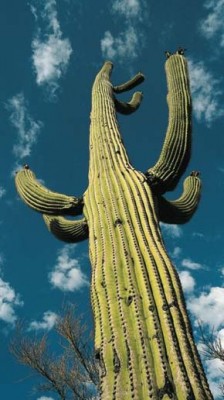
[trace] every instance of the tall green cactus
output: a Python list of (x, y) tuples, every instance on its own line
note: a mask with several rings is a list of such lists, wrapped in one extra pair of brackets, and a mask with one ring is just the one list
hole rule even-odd
[[(170, 399), (187, 400), (206, 400), (212, 398), (194, 341), (181, 286), (177, 273), (165, 250), (158, 221), (179, 224), (187, 222), (194, 213), (199, 201), (201, 184), (197, 173), (193, 172), (184, 182), (183, 194), (176, 201), (169, 201), (161, 196), (167, 191), (173, 190), (187, 166), (190, 157), (191, 139), (191, 103), (187, 65), (183, 52), (179, 51), (175, 54), (169, 56), (166, 62), (166, 72), (168, 83), (169, 122), (164, 144), (158, 162), (144, 173), (135, 170), (130, 163), (118, 127), (116, 112), (127, 114), (134, 112), (139, 106), (142, 98), (141, 92), (136, 92), (129, 103), (124, 103), (117, 100), (114, 94), (132, 89), (144, 80), (143, 74), (138, 74), (131, 80), (122, 85), (113, 87), (110, 81), (112, 62), (106, 62), (98, 74), (93, 85), (90, 136), (89, 186), (81, 199), (52, 192), (41, 186), (27, 165), (16, 176), (16, 186), (21, 197), (32, 208), (42, 213), (49, 230), (58, 238), (67, 242), (75, 242), (89, 238), (89, 245), (92, 270), (91, 299), (95, 322), (95, 348), (100, 367), (100, 395), (102, 400), (166, 400)], [(67, 220), (63, 215), (77, 215), (82, 213), (85, 217), (80, 220)]]

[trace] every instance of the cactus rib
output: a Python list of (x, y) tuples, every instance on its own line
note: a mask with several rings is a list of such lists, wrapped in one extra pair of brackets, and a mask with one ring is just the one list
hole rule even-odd
[(17, 172), (15, 180), (17, 190), (20, 196), (26, 204), (32, 208), (36, 211), (47, 214), (66, 215), (78, 215), (82, 213), (83, 203), (83, 199), (78, 198), (57, 193), (49, 190), (41, 184), (37, 180), (34, 173), (27, 167), (18, 172)]
[(191, 120), (189, 116), (191, 113), (191, 99), (190, 94), (188, 73), (186, 60), (182, 55), (176, 54), (168, 58), (165, 65), (166, 67), (168, 87), (168, 94), (167, 98), (169, 109), (169, 121), (165, 139), (160, 156), (156, 164), (146, 172), (149, 184), (154, 191), (161, 194), (174, 189), (187, 166), (190, 158), (191, 146)]
[(88, 239), (88, 225), (85, 219), (77, 220), (68, 220), (61, 216), (52, 216), (44, 214), (43, 215), (44, 220), (49, 230), (54, 236), (63, 241), (69, 243), (76, 243)]
[(160, 221), (165, 223), (172, 224), (183, 224), (189, 221), (194, 214), (198, 206), (200, 198), (201, 190), (201, 182), (199, 178), (195, 175), (191, 175), (185, 179), (183, 187), (183, 192), (180, 198), (171, 202), (160, 196), (157, 197), (158, 203), (158, 217)]

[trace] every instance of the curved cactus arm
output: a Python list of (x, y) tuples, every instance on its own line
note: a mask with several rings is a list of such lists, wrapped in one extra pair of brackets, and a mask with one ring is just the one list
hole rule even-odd
[(188, 222), (191, 218), (195, 212), (198, 206), (200, 200), (201, 190), (201, 182), (198, 176), (199, 175), (197, 172), (193, 172), (190, 176), (185, 179), (183, 187), (183, 193), (179, 199), (174, 201), (169, 201), (162, 197), (163, 196), (158, 196), (158, 216), (160, 221), (171, 224), (182, 224)]
[(82, 213), (83, 205), (83, 199), (65, 195), (54, 192), (49, 190), (41, 184), (39, 182), (36, 178), (34, 173), (30, 170), (28, 166), (26, 166), (20, 171), (16, 173), (15, 182), (18, 193), (24, 202), (33, 209), (39, 212), (47, 214), (66, 215), (78, 215)]
[(136, 111), (139, 107), (142, 100), (143, 96), (142, 92), (135, 92), (133, 95), (131, 100), (129, 101), (131, 102), (124, 102), (120, 101), (115, 98), (114, 97), (116, 111), (122, 114), (128, 115)]
[(166, 62), (165, 66), (168, 86), (168, 94), (167, 98), (169, 111), (169, 121), (166, 135), (161, 154), (156, 164), (146, 172), (146, 177), (152, 189), (156, 192), (161, 194), (174, 189), (185, 170), (189, 161), (191, 150), (191, 101), (189, 80), (188, 75), (187, 62), (184, 56), (177, 52), (176, 54), (170, 55)]
[(89, 234), (88, 233), (88, 225), (86, 219), (76, 220), (68, 220), (63, 217), (59, 216), (51, 216), (44, 214), (43, 215), (44, 220), (50, 232), (58, 239), (68, 243), (74, 243), (82, 241), (88, 238)]
[(143, 82), (145, 78), (144, 79), (144, 75), (140, 72), (133, 77), (133, 78), (126, 82), (122, 84), (117, 86), (113, 86), (113, 89), (114, 93), (121, 93), (132, 89)]

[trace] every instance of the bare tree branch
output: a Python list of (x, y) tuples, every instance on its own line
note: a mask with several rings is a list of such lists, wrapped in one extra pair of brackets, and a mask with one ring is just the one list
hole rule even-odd
[(81, 317), (75, 317), (75, 307), (72, 305), (65, 307), (63, 314), (58, 317), (54, 330), (60, 339), (60, 346), (56, 346), (57, 354), (50, 352), (50, 333), (41, 336), (36, 334), (32, 335), (28, 335), (24, 324), (20, 324), (17, 329), (16, 334), (10, 344), (10, 352), (14, 355), (18, 362), (32, 369), (38, 376), (42, 378), (41, 382), (37, 387), (38, 390), (44, 392), (53, 392), (62, 400), (92, 400), (98, 389), (98, 369), (94, 359), (94, 351), (91, 349), (92, 337), (88, 332), (88, 328), (82, 323)]

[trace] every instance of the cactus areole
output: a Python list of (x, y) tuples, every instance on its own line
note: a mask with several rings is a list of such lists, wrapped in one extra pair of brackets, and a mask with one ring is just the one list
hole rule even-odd
[[(170, 399), (187, 400), (204, 400), (213, 398), (208, 385), (194, 341), (179, 278), (165, 250), (160, 230), (159, 222), (181, 224), (187, 222), (195, 212), (199, 201), (201, 183), (196, 171), (184, 180), (183, 193), (178, 200), (168, 201), (162, 196), (165, 192), (174, 189), (187, 166), (190, 157), (191, 143), (191, 102), (187, 63), (182, 51), (169, 56), (165, 65), (168, 87), (169, 122), (161, 154), (156, 164), (144, 173), (135, 170), (130, 163), (118, 127), (116, 113), (130, 114), (139, 107), (142, 97), (142, 92), (136, 92), (127, 104), (116, 99), (115, 95), (133, 88), (145, 79), (140, 72), (133, 79), (119, 86), (113, 86), (110, 81), (112, 62), (106, 62), (96, 77), (93, 87), (90, 135), (90, 151), (89, 186), (81, 199), (50, 191), (40, 184), (27, 165), (16, 176), (16, 186), (21, 197), (32, 208), (42, 213), (49, 230), (58, 238), (67, 242), (76, 242), (89, 238), (89, 249), (92, 268), (91, 299), (95, 324), (95, 352), (100, 371), (100, 400), (166, 400)], [(68, 220), (65, 216), (83, 214), (82, 220)]]

